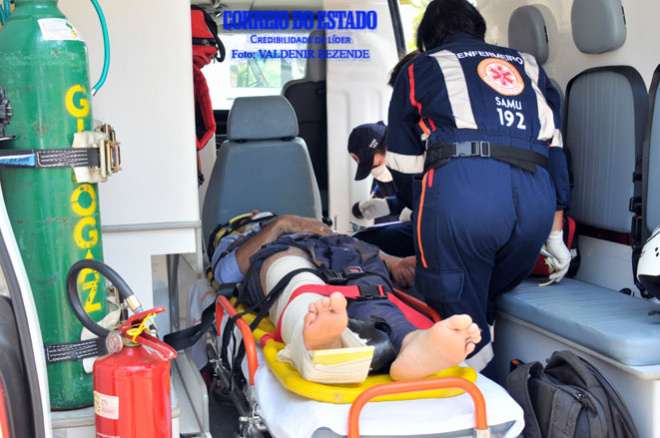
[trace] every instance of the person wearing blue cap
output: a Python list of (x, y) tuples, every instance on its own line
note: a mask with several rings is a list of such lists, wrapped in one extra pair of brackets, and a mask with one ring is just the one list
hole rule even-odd
[(361, 125), (353, 129), (349, 137), (348, 146), (348, 152), (358, 165), (355, 177), (356, 181), (363, 180), (371, 174), (374, 178), (371, 195), (369, 199), (356, 203), (352, 209), (353, 215), (359, 219), (375, 219), (376, 223), (402, 222), (386, 226), (370, 228), (357, 233), (354, 237), (377, 246), (386, 253), (400, 257), (408, 257), (414, 255), (412, 227), (410, 220), (410, 212), (396, 196), (396, 187), (389, 171), (385, 165), (387, 146), (386, 126), (381, 122)]
[(484, 42), (486, 23), (476, 8), (466, 0), (433, 0), (427, 7), (417, 32), (417, 46), (421, 53), (404, 67), (396, 81), (389, 108), (387, 164), (397, 185), (399, 199), (413, 209), (417, 265), (415, 279), (417, 290), (444, 317), (460, 313), (469, 314), (482, 330), (482, 340), (466, 362), (489, 377), (495, 373), (489, 327), (494, 318), (494, 298), (521, 283), (531, 271), (544, 243), (557, 270), (550, 278), (559, 281), (566, 274), (571, 258), (561, 235), (563, 209), (571, 202), (566, 160), (562, 147), (559, 95), (533, 56)]
[(404, 207), (396, 198), (396, 188), (389, 171), (385, 165), (387, 145), (386, 140), (386, 127), (383, 122), (360, 125), (352, 130), (348, 142), (348, 153), (358, 165), (354, 180), (359, 181), (363, 180), (371, 174), (374, 178), (372, 186), (372, 195), (370, 199), (360, 203), (355, 211), (358, 218), (377, 219), (387, 216), (393, 216), (397, 217)]

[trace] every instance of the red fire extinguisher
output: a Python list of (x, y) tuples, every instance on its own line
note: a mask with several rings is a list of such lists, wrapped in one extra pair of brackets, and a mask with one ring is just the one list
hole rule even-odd
[(97, 438), (171, 438), (172, 432), (170, 382), (170, 360), (176, 357), (177, 353), (168, 345), (144, 331), (145, 323), (149, 316), (165, 311), (164, 307), (158, 307), (152, 310), (142, 312), (132, 316), (118, 328), (118, 332), (108, 335), (106, 343), (110, 354), (96, 360), (93, 368), (94, 390), (94, 402)]
[[(106, 346), (109, 354), (96, 360), (93, 367), (94, 403), (97, 438), (172, 438), (170, 377), (170, 360), (178, 356), (174, 349), (150, 334), (145, 325), (150, 317), (164, 311), (164, 306), (143, 312), (138, 299), (125, 282), (113, 269), (98, 260), (86, 259), (77, 262), (71, 267), (67, 276), (67, 293), (73, 312), (91, 332), (106, 340)], [(79, 298), (77, 288), (77, 275), (84, 269), (93, 269), (112, 281), (124, 303), (137, 313), (131, 316), (114, 331), (110, 331), (96, 323), (85, 313)]]

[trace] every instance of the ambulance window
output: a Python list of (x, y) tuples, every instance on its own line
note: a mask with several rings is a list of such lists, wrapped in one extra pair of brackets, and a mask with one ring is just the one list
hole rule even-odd
[[(399, 0), (401, 20), (405, 39), (406, 52), (416, 50), (416, 32), (423, 15), (428, 4), (432, 0)], [(474, 5), (477, 6), (477, 0), (467, 0)]]
[[(225, 61), (221, 63), (212, 63), (202, 69), (208, 83), (212, 103), (215, 110), (229, 110), (237, 97), (252, 96), (279, 95), (284, 85), (289, 81), (303, 78), (305, 74), (306, 62), (301, 51), (306, 49), (307, 43), (300, 41), (301, 34), (278, 34), (274, 35), (258, 34), (224, 34), (220, 35), (227, 52)], [(287, 50), (290, 56), (284, 57), (269, 57), (273, 53), (281, 53), (282, 50)], [(291, 42), (277, 44), (278, 40)], [(272, 43), (264, 43), (264, 41), (276, 41)], [(273, 37), (269, 40), (259, 39)], [(295, 57), (298, 53), (302, 57)]]

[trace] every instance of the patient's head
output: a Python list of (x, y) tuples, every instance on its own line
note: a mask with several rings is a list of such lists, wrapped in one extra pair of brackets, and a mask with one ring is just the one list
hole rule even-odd
[(230, 225), (233, 221), (237, 221), (237, 222), (233, 229), (240, 233), (250, 232), (260, 226), (264, 226), (277, 216), (271, 212), (262, 212), (258, 210), (253, 210), (252, 212), (240, 215), (230, 221)]

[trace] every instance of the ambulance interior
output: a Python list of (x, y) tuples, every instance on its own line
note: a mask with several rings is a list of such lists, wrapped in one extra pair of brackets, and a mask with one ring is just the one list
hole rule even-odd
[[(94, 118), (112, 123), (122, 144), (123, 171), (99, 188), (105, 259), (131, 286), (147, 309), (162, 304), (169, 310), (156, 318), (160, 335), (186, 327), (188, 290), (204, 273), (204, 242), (218, 221), (255, 208), (279, 212), (270, 191), (283, 191), (287, 212), (329, 218), (338, 232), (353, 232), (351, 205), (369, 196), (370, 180), (354, 182), (355, 165), (346, 151), (347, 135), (359, 124), (386, 120), (391, 89), (386, 86), (389, 73), (401, 54), (414, 49), (412, 29), (422, 1), (370, 0), (358, 1), (194, 0), (219, 20), (220, 37), (228, 50), (226, 61), (205, 66), (217, 125), (216, 135), (198, 155), (206, 182), (198, 188), (197, 158), (192, 141), (195, 129), (191, 60), (189, 1), (101, 1), (110, 32), (112, 66), (105, 87), (93, 98)], [(540, 279), (531, 279), (498, 300), (494, 347), (501, 385), (505, 385), (511, 359), (544, 361), (556, 350), (571, 349), (595, 364), (614, 385), (628, 405), (641, 436), (660, 436), (660, 361), (660, 326), (657, 299), (644, 297), (634, 282), (632, 242), (642, 243), (660, 223), (660, 155), (660, 111), (654, 111), (660, 76), (660, 46), (653, 34), (660, 5), (651, 0), (515, 0), (477, 0), (476, 5), (488, 23), (486, 41), (534, 54), (563, 95), (564, 143), (572, 158), (573, 199), (569, 214), (578, 224), (580, 263), (576, 276), (546, 287), (539, 287)], [(278, 59), (279, 79), (270, 83), (262, 74), (268, 63), (231, 57), (231, 50), (245, 42), (247, 34), (222, 30), (222, 11), (249, 10), (375, 10), (379, 26), (372, 32), (351, 32), (349, 48), (370, 48), (370, 61)], [(18, 341), (0, 351), (19, 351), (16, 369), (2, 368), (3, 380), (23, 381), (22, 409), (0, 406), (36, 436), (93, 437), (93, 409), (50, 412), (39, 334), (34, 331), (35, 306), (18, 291), (30, 288), (3, 208), (0, 260), (11, 299), (0, 301), (1, 318), (30, 336), (5, 335)], [(205, 383), (188, 353), (172, 361), (174, 436), (232, 436), (238, 430), (258, 436), (288, 436), (273, 425), (246, 427), (252, 417), (225, 399), (217, 400), (207, 394)], [(291, 118), (267, 120), (267, 105), (280, 105), (278, 95), (289, 100), (299, 126), (295, 149), (305, 145), (309, 160), (289, 169), (294, 161), (263, 150), (247, 159), (255, 163), (232, 164), (244, 142), (232, 142), (232, 137), (272, 142), (263, 132), (281, 131)], [(58, 6), (86, 39), (90, 61), (90, 76), (98, 78), (103, 64), (103, 43), (93, 6), (74, 0), (59, 0)], [(298, 171), (314, 177), (306, 188), (296, 179), (275, 188), (254, 184), (255, 176), (272, 163), (281, 163), (277, 176), (285, 179)], [(257, 106), (229, 115), (237, 97), (259, 98)], [(314, 430), (310, 437), (345, 436), (345, 430), (329, 425)], [(260, 397), (279, 406), (275, 386), (266, 386)], [(405, 432), (398, 436), (453, 436), (434, 431)], [(457, 430), (462, 433), (473, 417), (467, 406)], [(495, 436), (509, 436), (506, 428), (492, 429)], [(270, 409), (270, 421), (276, 421), (280, 411)], [(250, 204), (265, 197), (264, 208)], [(329, 44), (327, 48), (346, 48), (346, 44)], [(379, 430), (369, 436), (393, 435)], [(290, 409), (303, 409), (297, 399)]]

